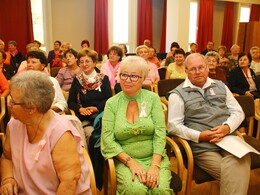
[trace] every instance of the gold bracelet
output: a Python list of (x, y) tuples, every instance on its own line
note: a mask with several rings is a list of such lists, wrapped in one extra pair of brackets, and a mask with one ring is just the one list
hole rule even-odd
[(159, 168), (160, 170), (161, 166), (158, 164), (151, 164), (151, 166), (155, 166)]
[(4, 178), (1, 182), (1, 185), (3, 185), (4, 181), (11, 179), (15, 180), (14, 179), (14, 177), (8, 177)]

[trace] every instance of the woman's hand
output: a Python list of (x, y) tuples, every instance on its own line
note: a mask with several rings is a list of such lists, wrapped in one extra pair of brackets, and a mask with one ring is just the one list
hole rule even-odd
[(156, 186), (158, 187), (159, 185), (159, 172), (160, 168), (154, 165), (151, 165), (148, 170), (146, 174), (146, 186), (152, 189)]
[(3, 179), (2, 183), (1, 184), (1, 195), (13, 195), (13, 194), (17, 195), (18, 193), (18, 187), (16, 182), (14, 178), (6, 178), (8, 179)]
[(245, 95), (248, 96), (254, 97), (255, 96), (251, 93), (253, 90), (249, 91), (247, 91), (246, 90)]
[(88, 116), (96, 112), (98, 112), (98, 109), (95, 107), (89, 107), (83, 108), (83, 107), (79, 109), (79, 113), (84, 116)]
[(144, 168), (137, 162), (133, 159), (131, 159), (131, 160), (127, 162), (127, 165), (132, 173), (132, 181), (134, 181), (134, 178), (136, 174), (138, 178), (141, 183), (146, 184), (146, 174)]

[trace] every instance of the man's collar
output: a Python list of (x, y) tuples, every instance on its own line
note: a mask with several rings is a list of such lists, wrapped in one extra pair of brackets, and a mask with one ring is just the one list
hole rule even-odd
[(204, 89), (210, 86), (211, 84), (216, 83), (215, 81), (208, 77), (207, 78), (207, 79), (203, 87), (201, 88), (192, 84), (191, 82), (187, 77), (185, 80), (182, 88), (191, 88)]

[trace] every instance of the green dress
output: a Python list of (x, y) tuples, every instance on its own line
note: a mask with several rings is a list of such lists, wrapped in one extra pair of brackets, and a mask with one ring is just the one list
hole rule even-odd
[[(120, 152), (125, 152), (144, 167), (145, 171), (147, 171), (151, 162), (153, 154), (157, 154), (162, 155), (161, 166), (159, 174), (160, 182), (160, 186), (153, 189), (150, 189), (139, 181), (136, 175), (133, 183), (130, 169), (120, 161), (114, 158), (116, 170), (117, 184), (117, 194), (129, 194), (133, 195), (152, 194), (158, 194), (162, 195), (167, 194), (173, 194), (173, 192), (170, 188), (171, 175), (170, 168), (170, 162), (165, 152), (166, 134), (164, 116), (160, 100), (157, 94), (144, 89), (142, 89), (138, 94), (133, 97), (129, 97), (124, 94), (124, 92), (121, 92), (109, 99), (106, 104), (102, 121), (101, 146), (101, 151), (105, 159), (111, 158), (117, 156)], [(126, 112), (128, 104), (130, 100), (136, 100), (139, 108), (139, 119), (133, 124), (126, 120)], [(144, 115), (140, 116), (142, 112)]]

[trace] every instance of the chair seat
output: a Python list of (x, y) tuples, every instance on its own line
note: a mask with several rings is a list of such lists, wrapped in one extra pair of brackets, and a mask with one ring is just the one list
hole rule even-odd
[[(253, 137), (249, 136), (244, 136), (245, 141), (254, 148), (258, 151), (260, 152), (260, 141), (257, 139)], [(260, 155), (254, 153), (250, 153), (251, 157), (251, 169), (253, 169), (260, 168)]]

